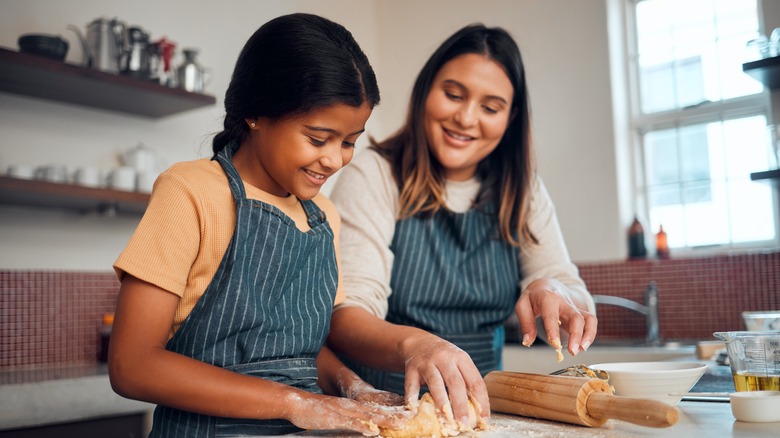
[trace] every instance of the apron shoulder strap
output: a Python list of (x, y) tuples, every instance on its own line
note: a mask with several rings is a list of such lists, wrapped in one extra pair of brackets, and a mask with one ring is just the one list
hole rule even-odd
[(234, 198), (237, 202), (246, 198), (245, 188), (242, 181), (232, 162), (232, 155), (239, 146), (237, 142), (232, 142), (227, 145), (217, 154), (215, 158), (219, 163), (221, 165), (227, 176), (229, 185)]
[(301, 203), (307, 216), (308, 223), (309, 227), (313, 229), (320, 224), (324, 223), (327, 219), (325, 213), (311, 200), (302, 200)]

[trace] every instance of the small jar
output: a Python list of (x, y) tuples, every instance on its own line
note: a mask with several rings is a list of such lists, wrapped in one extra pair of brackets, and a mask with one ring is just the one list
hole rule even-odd
[(100, 339), (98, 355), (98, 360), (104, 363), (108, 363), (108, 356), (110, 340), (114, 317), (114, 313), (107, 313), (102, 316), (102, 323), (99, 331)]
[(659, 226), (659, 231), (656, 235), (656, 253), (658, 258), (663, 259), (669, 258), (670, 255), (668, 243), (667, 234), (664, 230), (662, 225)]

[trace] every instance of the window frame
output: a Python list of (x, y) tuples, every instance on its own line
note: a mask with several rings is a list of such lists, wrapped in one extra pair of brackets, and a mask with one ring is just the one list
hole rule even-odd
[[(650, 229), (649, 214), (650, 209), (647, 191), (643, 139), (645, 133), (661, 129), (678, 128), (694, 124), (718, 122), (735, 118), (763, 115), (769, 124), (780, 124), (774, 120), (772, 109), (772, 91), (764, 85), (760, 93), (717, 101), (706, 101), (696, 105), (648, 114), (643, 113), (641, 106), (641, 89), (638, 56), (636, 7), (642, 0), (611, 0), (609, 13), (618, 12), (622, 22), (618, 24), (613, 21), (609, 31), (621, 33), (619, 42), (612, 34), (610, 38), (612, 46), (619, 46), (622, 50), (611, 50), (611, 56), (623, 58), (618, 61), (625, 76), (612, 89), (625, 97), (624, 107), (628, 113), (624, 121), (616, 118), (615, 123), (627, 123), (625, 137), (616, 136), (618, 143), (617, 148), (626, 147), (627, 152), (622, 163), (630, 168), (622, 181), (631, 183), (630, 193), (625, 193), (621, 199), (624, 220), (637, 215), (645, 220), (646, 238), (651, 241), (650, 247), (654, 248), (654, 236), (657, 231)], [(733, 250), (763, 250), (780, 246), (780, 183), (773, 185), (775, 236), (774, 240), (733, 243), (725, 243), (696, 247), (687, 246), (672, 248), (676, 255), (699, 256)], [(757, 0), (759, 27), (759, 32), (767, 34), (762, 12), (762, 0)], [(614, 75), (616, 60), (612, 59)], [(616, 89), (622, 82), (624, 90)]]

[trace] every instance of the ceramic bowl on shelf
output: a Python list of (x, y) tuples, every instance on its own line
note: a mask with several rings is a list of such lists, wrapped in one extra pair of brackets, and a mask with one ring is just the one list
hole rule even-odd
[(656, 400), (675, 406), (681, 399), (683, 394), (692, 388), (705, 372), (708, 364), (693, 362), (660, 362), (621, 362), (594, 364), (589, 366), (594, 369), (605, 371), (609, 374), (609, 384), (614, 386), (616, 396)]
[(61, 61), (65, 59), (69, 46), (68, 41), (59, 36), (40, 34), (26, 34), (18, 37), (18, 44), (21, 52), (31, 54), (42, 56)]

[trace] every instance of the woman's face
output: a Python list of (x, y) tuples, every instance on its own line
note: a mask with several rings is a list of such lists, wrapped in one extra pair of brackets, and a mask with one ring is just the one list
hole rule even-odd
[(511, 107), (514, 91), (512, 83), (500, 64), (479, 54), (464, 54), (452, 59), (443, 65), (435, 77), (425, 103), (424, 125), (431, 152), (442, 165), (447, 179), (459, 181), (466, 180), (474, 176), (478, 163), (495, 149), (506, 131), (511, 115)]
[(314, 110), (300, 117), (277, 120), (262, 118), (246, 120), (250, 124), (255, 121), (255, 126), (250, 128), (250, 135), (234, 156), (234, 162), (242, 178), (254, 186), (274, 195), (283, 197), (293, 193), (298, 199), (311, 199), (316, 196), (327, 179), (352, 160), (356, 140), (364, 131), (366, 123), (373, 109), (367, 104), (357, 108), (342, 104), (335, 104)]

